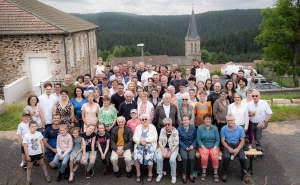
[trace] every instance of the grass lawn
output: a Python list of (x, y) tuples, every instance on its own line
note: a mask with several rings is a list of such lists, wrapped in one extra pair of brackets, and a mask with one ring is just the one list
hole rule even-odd
[(6, 109), (4, 113), (0, 116), (0, 129), (1, 131), (16, 130), (18, 126), (19, 122), (20, 124), (22, 120), (22, 113), (25, 106), (26, 105), (16, 104), (6, 104)]
[(261, 98), (262, 99), (267, 100), (278, 99), (282, 99), (280, 98), (285, 99), (300, 99), (300, 94), (280, 94), (264, 95), (262, 93)]
[(271, 106), (271, 110), (273, 111), (273, 114), (270, 121), (272, 122), (279, 121), (285, 121), (300, 120), (300, 115), (299, 106), (273, 106), (275, 105)]

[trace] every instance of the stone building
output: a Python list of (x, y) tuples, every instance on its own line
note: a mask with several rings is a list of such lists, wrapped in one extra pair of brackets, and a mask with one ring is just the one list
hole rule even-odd
[(65, 74), (70, 74), (74, 77), (86, 73), (90, 73), (92, 66), (96, 65), (97, 57), (96, 33), (98, 26), (68, 14), (35, 0), (0, 0), (0, 77), (1, 81), (5, 86), (17, 80), (26, 77), (26, 81), (28, 86), (28, 91), (33, 91), (35, 85), (47, 78), (56, 80), (63, 79)]
[(180, 66), (192, 66), (193, 64), (193, 59), (198, 59), (199, 61), (201, 60), (200, 45), (200, 38), (198, 34), (195, 16), (194, 11), (194, 9), (192, 9), (188, 30), (187, 34), (185, 38), (185, 56), (168, 56), (169, 59), (171, 64), (176, 63)]

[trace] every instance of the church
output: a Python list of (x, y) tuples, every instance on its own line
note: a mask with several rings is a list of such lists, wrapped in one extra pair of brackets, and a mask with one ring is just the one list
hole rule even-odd
[[(195, 15), (194, 13), (194, 9), (192, 9), (192, 12), (190, 17), (189, 26), (187, 30), (187, 34), (185, 38), (185, 56), (169, 56), (165, 55), (153, 56), (144, 56), (144, 62), (146, 63), (150, 60), (152, 65), (156, 65), (167, 66), (171, 65), (175, 63), (179, 65), (180, 66), (193, 66), (193, 59), (198, 59), (199, 61), (201, 60), (200, 45), (200, 38), (198, 34), (196, 23)], [(130, 59), (133, 61), (133, 64), (137, 64), (138, 62), (142, 61), (142, 57), (123, 57), (121, 58), (111, 58), (110, 60), (110, 64), (112, 67), (117, 65), (119, 63), (123, 63)]]
[(171, 64), (176, 63), (180, 66), (192, 66), (193, 64), (193, 59), (198, 59), (199, 61), (201, 60), (200, 45), (200, 38), (198, 34), (195, 17), (194, 10), (195, 9), (192, 9), (192, 13), (190, 19), (189, 25), (186, 37), (185, 38), (185, 56), (169, 56), (168, 58)]

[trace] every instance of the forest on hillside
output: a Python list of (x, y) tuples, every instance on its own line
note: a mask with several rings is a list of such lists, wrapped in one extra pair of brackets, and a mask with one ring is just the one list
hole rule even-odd
[[(145, 43), (144, 51), (148, 51), (153, 55), (158, 55), (165, 54), (171, 56), (180, 56), (184, 55), (184, 40), (189, 26), (190, 15), (149, 16), (142, 16), (133, 14), (111, 13), (76, 14), (72, 14), (78, 17), (98, 25), (101, 31), (97, 33), (97, 43), (98, 49), (102, 51), (106, 50), (113, 54), (114, 46), (120, 46), (131, 45), (135, 46), (139, 43)], [(259, 34), (258, 27), (262, 20), (261, 13), (261, 9), (214, 11), (199, 14), (195, 14), (198, 33), (201, 39), (201, 48), (210, 52), (225, 53), (228, 60), (237, 61), (251, 61), (254, 59), (260, 59), (262, 51), (261, 46), (257, 45), (253, 39)]]

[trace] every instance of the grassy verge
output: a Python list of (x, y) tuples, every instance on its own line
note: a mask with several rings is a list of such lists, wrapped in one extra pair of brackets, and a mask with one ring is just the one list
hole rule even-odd
[(16, 130), (18, 126), (18, 125), (22, 120), (22, 113), (25, 106), (26, 105), (16, 104), (8, 104), (7, 103), (5, 112), (0, 116), (0, 129), (1, 131)]
[(300, 120), (300, 114), (299, 107), (297, 106), (273, 106), (275, 105), (271, 106), (271, 110), (273, 111), (273, 114), (270, 121), (273, 122), (281, 121), (285, 121)]
[(264, 95), (262, 93), (261, 98), (262, 99), (267, 100), (278, 99), (282, 98), (283, 99), (300, 99), (300, 94), (280, 94)]

